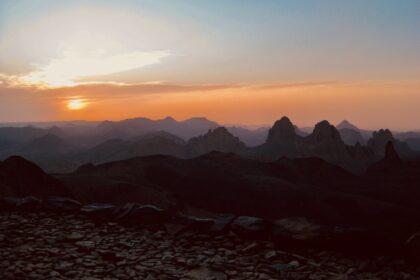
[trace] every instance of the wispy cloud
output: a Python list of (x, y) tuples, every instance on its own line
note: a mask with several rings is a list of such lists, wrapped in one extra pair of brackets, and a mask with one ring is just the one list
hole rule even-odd
[(146, 66), (160, 63), (162, 59), (170, 55), (170, 51), (164, 51), (134, 52), (121, 54), (111, 55), (106, 54), (104, 50), (99, 50), (89, 53), (84, 53), (70, 50), (64, 51), (64, 55), (60, 58), (54, 58), (44, 65), (34, 65), (35, 70), (27, 74), (19, 76), (9, 76), (8, 79), (11, 84), (17, 86), (57, 87), (69, 86), (73, 86), (85, 83), (95, 83), (94, 78), (88, 79), (92, 77), (113, 74), (139, 68)]
[(259, 90), (274, 90), (278, 89), (299, 88), (306, 87), (323, 86), (327, 86), (340, 83), (337, 81), (311, 81), (309, 82), (303, 82), (283, 83), (271, 84), (263, 85), (259, 85), (253, 86), (254, 89)]
[(193, 85), (169, 84), (150, 83), (134, 84), (115, 84), (112, 83), (108, 84), (85, 84), (72, 87), (64, 87), (45, 90), (58, 95), (65, 95), (69, 94), (81, 96), (100, 96), (106, 98), (122, 98), (131, 96), (135, 96), (153, 94), (187, 93), (190, 92), (204, 92), (225, 90), (242, 88), (242, 85), (228, 84)]

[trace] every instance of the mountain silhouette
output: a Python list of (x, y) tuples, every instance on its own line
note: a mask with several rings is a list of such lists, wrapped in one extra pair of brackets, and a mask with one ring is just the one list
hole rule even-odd
[(361, 130), (359, 128), (348, 121), (346, 120), (341, 121), (339, 124), (338, 123), (336, 127), (338, 130), (345, 129), (351, 129), (357, 131)]
[(0, 196), (13, 196), (17, 197), (22, 196), (30, 196), (30, 195), (39, 197), (52, 196), (69, 196), (70, 193), (61, 182), (47, 174), (43, 170), (33, 163), (21, 157), (13, 156), (0, 163)]
[[(283, 117), (274, 123), (272, 127), (253, 130), (237, 127), (228, 127), (220, 129), (218, 124), (205, 118), (193, 118), (182, 121), (178, 121), (170, 117), (158, 120), (143, 118), (136, 118), (117, 121), (67, 123), (59, 127), (42, 128), (26, 127), (14, 128), (6, 127), (0, 128), (0, 160), (13, 155), (21, 155), (35, 162), (48, 172), (57, 173), (74, 171), (79, 166), (90, 162), (95, 164), (147, 155), (170, 155), (181, 158), (195, 157), (213, 151), (235, 153), (244, 157), (266, 161), (273, 161), (283, 157), (296, 158), (318, 157), (359, 174), (364, 172), (370, 164), (384, 157), (385, 146), (388, 141), (393, 141), (397, 152), (403, 158), (412, 158), (418, 155), (405, 142), (395, 139), (390, 131), (383, 130), (375, 133), (367, 143), (366, 136), (370, 132), (361, 130), (347, 121), (340, 122), (338, 129), (326, 121), (319, 122), (309, 133), (303, 131), (294, 124), (287, 117)], [(407, 137), (414, 134), (408, 132)]]
[(219, 127), (213, 130), (209, 130), (206, 134), (196, 137), (191, 138), (188, 142), (186, 147), (188, 156), (195, 156), (207, 153), (212, 151), (227, 152), (239, 153), (246, 148), (245, 144), (236, 137), (231, 134), (225, 127)]
[(395, 149), (401, 157), (415, 157), (416, 153), (410, 149), (407, 143), (400, 141), (394, 138), (392, 132), (388, 129), (382, 129), (374, 132), (372, 138), (368, 141), (367, 145), (373, 150), (375, 154), (381, 157), (385, 156), (386, 146), (388, 142), (393, 142)]

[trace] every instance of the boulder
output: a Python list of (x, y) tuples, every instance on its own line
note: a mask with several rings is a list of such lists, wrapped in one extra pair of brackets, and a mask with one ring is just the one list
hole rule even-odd
[(63, 212), (72, 212), (79, 211), (82, 206), (83, 205), (79, 202), (75, 200), (69, 198), (61, 197), (50, 197), (42, 201), (42, 203), (43, 207), (49, 210)]
[(302, 217), (291, 217), (277, 220), (273, 223), (272, 239), (275, 243), (279, 243), (282, 245), (286, 244), (292, 246), (296, 246), (300, 244), (304, 244), (311, 243), (311, 245), (319, 245), (327, 241), (331, 237), (332, 231), (330, 227), (318, 225)]
[(17, 211), (18, 210), (29, 211), (40, 210), (42, 205), (42, 201), (36, 197), (30, 196), (28, 197), (27, 197), (20, 199), (16, 206)]
[(90, 204), (85, 205), (80, 209), (81, 213), (83, 213), (92, 218), (96, 220), (110, 220), (115, 215), (117, 207), (111, 204), (103, 203), (92, 203)]
[(183, 232), (187, 231), (200, 232), (208, 232), (210, 228), (214, 225), (215, 221), (212, 219), (190, 216), (181, 215), (176, 217), (175, 217), (165, 224), (165, 228), (169, 234), (176, 235)]
[(115, 220), (120, 223), (135, 226), (145, 226), (145, 227), (161, 225), (168, 220), (168, 213), (164, 210), (153, 205), (142, 205), (134, 203), (129, 203), (122, 207), (119, 214)]
[(239, 216), (233, 221), (231, 225), (231, 229), (234, 233), (243, 238), (254, 239), (266, 239), (269, 237), (272, 225), (271, 223), (261, 218), (254, 217), (248, 216)]

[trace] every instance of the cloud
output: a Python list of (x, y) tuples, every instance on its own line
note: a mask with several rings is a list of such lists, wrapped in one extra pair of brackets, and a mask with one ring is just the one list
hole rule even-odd
[(335, 84), (339, 83), (336, 81), (314, 81), (310, 82), (304, 82), (284, 83), (261, 85), (253, 86), (254, 89), (259, 90), (272, 90), (281, 89), (298, 88), (307, 87), (322, 86), (326, 86)]
[(35, 65), (35, 70), (25, 75), (17, 76), (11, 76), (10, 79), (16, 85), (28, 86), (29, 85), (51, 87), (55, 87), (72, 86), (85, 83), (94, 82), (96, 80), (89, 80), (89, 77), (105, 75), (132, 70), (146, 66), (160, 63), (162, 59), (170, 55), (170, 51), (133, 52), (114, 55), (107, 55), (104, 50), (96, 50), (95, 52), (85, 53), (70, 50), (66, 50), (63, 57), (53, 59), (44, 65)]
[[(164, 58), (171, 56), (175, 60), (184, 55), (192, 56), (197, 53), (201, 54), (207, 50), (214, 50), (214, 46), (209, 40), (209, 32), (190, 23), (189, 19), (179, 19), (161, 16), (146, 9), (134, 8), (129, 8), (124, 5), (117, 7), (112, 4), (90, 5), (86, 3), (58, 6), (47, 14), (33, 13), (24, 18), (18, 17), (12, 21), (13, 17), (2, 26), (0, 40), (0, 72), (8, 74), (15, 84), (19, 83), (32, 84), (40, 82), (47, 86), (66, 86), (95, 81), (94, 78), (103, 80), (114, 73), (128, 71), (162, 62)], [(121, 76), (117, 78), (119, 82), (128, 80)], [(140, 77), (138, 81), (145, 81)], [(150, 80), (160, 79), (155, 77)]]
[(239, 89), (244, 87), (241, 85), (227, 84), (205, 85), (191, 85), (169, 84), (156, 84), (152, 83), (136, 84), (120, 84), (107, 83), (103, 84), (85, 84), (72, 87), (66, 87), (44, 90), (55, 95), (61, 95), (68, 96), (66, 95), (84, 96), (90, 98), (95, 98), (99, 99), (103, 98), (110, 99), (114, 99), (139, 96), (142, 95), (167, 94), (176, 93), (201, 92), (220, 91), (220, 90)]

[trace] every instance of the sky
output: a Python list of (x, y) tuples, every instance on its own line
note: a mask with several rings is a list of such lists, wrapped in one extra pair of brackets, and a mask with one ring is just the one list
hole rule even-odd
[(0, 0), (0, 122), (47, 121), (86, 119), (91, 120), (116, 120), (141, 116), (156, 119), (171, 116), (177, 119), (203, 116), (223, 124), (268, 125), (285, 114), (299, 126), (311, 126), (325, 118), (334, 124), (346, 118), (362, 128), (376, 129), (383, 127), (399, 130), (420, 129), (420, 0), (357, 0), (347, 1), (325, 0), (271, 0), (255, 1), (247, 0), (205, 1), (121, 0), (117, 1), (83, 0), (62, 1), (44, 0)]

